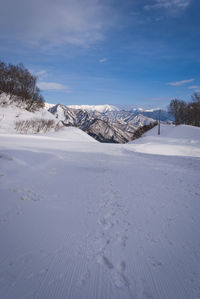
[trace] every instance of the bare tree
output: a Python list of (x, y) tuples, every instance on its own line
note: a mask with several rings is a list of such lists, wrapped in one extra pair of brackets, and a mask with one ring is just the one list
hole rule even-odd
[(168, 109), (170, 114), (174, 116), (175, 122), (176, 125), (187, 122), (186, 121), (186, 109), (187, 105), (184, 101), (176, 99), (175, 99), (171, 100), (171, 101)]
[(44, 100), (40, 93), (40, 89), (36, 86), (37, 80), (36, 76), (32, 75), (22, 64), (16, 65), (8, 64), (7, 66), (4, 62), (0, 62), (0, 93), (4, 92), (9, 94), (10, 103), (14, 101), (19, 104), (23, 103), (24, 107), (30, 111), (34, 111), (44, 106)]
[(181, 124), (186, 124), (196, 126), (200, 126), (200, 94), (195, 93), (192, 97), (192, 101), (187, 103), (183, 101), (175, 99), (173, 101), (172, 99), (168, 108), (169, 112), (169, 113), (173, 115), (175, 120), (175, 123), (176, 125)]

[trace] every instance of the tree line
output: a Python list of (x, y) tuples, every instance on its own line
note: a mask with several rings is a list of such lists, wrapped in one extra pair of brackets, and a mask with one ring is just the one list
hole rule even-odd
[(36, 86), (37, 80), (36, 76), (32, 75), (22, 64), (15, 65), (11, 64), (6, 64), (0, 60), (0, 94), (5, 93), (9, 95), (9, 104), (14, 102), (17, 104), (22, 105), (29, 111), (35, 111), (39, 109), (44, 107), (44, 99), (40, 93), (40, 89)]
[(196, 126), (200, 127), (200, 94), (196, 93), (194, 93), (190, 102), (186, 102), (181, 100), (175, 99), (171, 100), (168, 110), (171, 115), (173, 115), (175, 122), (176, 125), (180, 124), (184, 124)]

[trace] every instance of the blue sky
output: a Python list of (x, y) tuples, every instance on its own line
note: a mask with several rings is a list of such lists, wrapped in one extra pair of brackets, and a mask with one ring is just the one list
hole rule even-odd
[(199, 16), (200, 6), (199, 0), (71, 0), (17, 0), (0, 0), (1, 4), (0, 17), (0, 59), (5, 62), (22, 63), (38, 77), (38, 84), (46, 101), (51, 103), (76, 104), (105, 104), (149, 107), (166, 107), (172, 98), (178, 98), (188, 101), (194, 92), (200, 92), (200, 20)]

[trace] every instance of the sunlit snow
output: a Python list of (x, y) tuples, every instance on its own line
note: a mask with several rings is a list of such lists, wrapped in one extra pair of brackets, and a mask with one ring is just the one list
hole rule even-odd
[(178, 299), (199, 298), (200, 294), (200, 236), (199, 232), (200, 222), (200, 190), (199, 186), (200, 162), (200, 129), (186, 126), (177, 127), (169, 126), (161, 126), (161, 136), (157, 136), (156, 127), (144, 137), (132, 143), (123, 145), (101, 144), (77, 128), (66, 128), (58, 132), (45, 135), (23, 135), (0, 133), (0, 291), (0, 298), (49, 298), (98, 299), (154, 298), (165, 299), (174, 298)]

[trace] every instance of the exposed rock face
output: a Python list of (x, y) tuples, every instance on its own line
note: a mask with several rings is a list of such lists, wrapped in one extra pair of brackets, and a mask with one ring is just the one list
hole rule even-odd
[[(143, 115), (145, 117), (150, 118), (156, 120), (158, 120), (159, 112), (160, 109), (155, 109), (147, 110), (139, 108), (139, 109), (124, 110), (114, 111), (116, 110), (104, 112), (104, 115), (110, 118), (118, 120), (124, 120), (125, 122), (129, 122), (133, 120), (135, 117), (139, 115)], [(161, 121), (168, 122), (168, 121), (172, 121), (174, 120), (172, 116), (165, 110), (161, 110)]]
[(155, 120), (146, 117), (142, 115), (138, 115), (134, 117), (129, 120), (126, 120), (127, 114), (120, 117), (112, 117), (113, 113), (117, 113), (119, 115), (120, 111), (116, 110), (111, 111), (107, 110), (106, 112), (90, 111), (80, 109), (76, 109), (68, 107), (67, 106), (58, 104), (48, 110), (57, 117), (64, 125), (69, 126), (73, 126), (78, 127), (100, 142), (121, 143), (125, 143), (129, 141), (134, 139), (134, 135), (138, 128), (145, 125), (149, 125), (155, 122)]
[(101, 142), (116, 143), (124, 143), (128, 141), (132, 140), (132, 138), (133, 134), (131, 134), (118, 128), (112, 124), (103, 120), (99, 119), (94, 119), (94, 122), (88, 127), (84, 130), (86, 132), (97, 140)]

